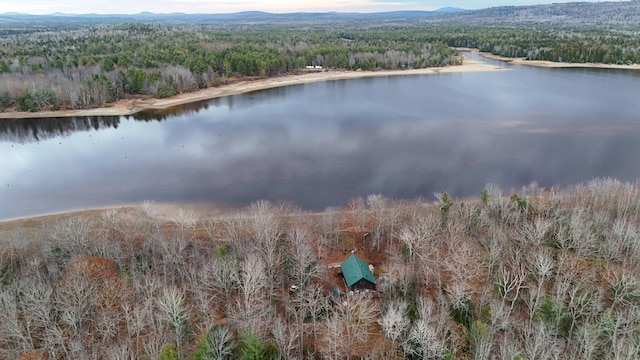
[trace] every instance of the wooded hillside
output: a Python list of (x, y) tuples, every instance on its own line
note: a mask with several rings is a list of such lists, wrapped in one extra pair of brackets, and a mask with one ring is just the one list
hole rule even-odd
[(234, 24), (203, 26), (128, 23), (124, 24), (92, 24), (80, 29), (27, 29), (17, 35), (10, 33), (1, 39), (0, 80), (0, 110), (14, 106), (21, 111), (55, 110), (61, 108), (77, 109), (99, 106), (124, 97), (141, 96), (165, 97), (202, 88), (221, 85), (242, 77), (270, 77), (303, 71), (308, 66), (320, 66), (327, 70), (338, 68), (353, 70), (404, 69), (457, 64), (456, 51), (439, 42), (428, 43), (417, 39), (374, 39), (374, 33), (359, 39), (344, 39), (342, 32), (330, 28), (330, 24), (319, 26), (304, 23), (290, 26), (264, 24), (259, 26)]
[[(376, 194), (321, 213), (308, 213), (290, 205), (260, 201), (229, 215), (202, 218), (182, 210), (168, 214), (151, 201), (134, 208), (89, 212), (0, 223), (0, 358), (59, 359), (356, 359), (595, 359), (599, 358), (636, 359), (640, 345), (640, 185), (621, 183), (613, 179), (599, 179), (565, 189), (540, 189), (534, 184), (511, 194), (489, 184), (477, 199), (452, 199), (445, 193), (435, 195), (435, 200), (390, 200)], [(337, 270), (327, 267), (348, 257), (352, 251), (373, 266), (377, 292), (349, 294)]]

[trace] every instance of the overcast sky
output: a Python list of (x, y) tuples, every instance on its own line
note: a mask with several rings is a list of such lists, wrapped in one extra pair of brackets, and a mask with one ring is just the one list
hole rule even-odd
[(307, 11), (334, 11), (343, 12), (347, 11), (368, 12), (402, 10), (433, 10), (443, 7), (451, 6), (469, 9), (475, 9), (506, 5), (526, 5), (556, 2), (570, 2), (563, 0), (320, 0), (314, 1), (304, 0), (155, 0), (29, 0), (0, 0), (0, 13), (9, 12), (18, 12), (36, 14), (48, 14), (57, 12), (68, 13), (75, 13), (130, 14), (145, 11), (160, 13), (182, 12), (187, 13), (224, 13), (253, 10), (257, 10), (277, 13)]

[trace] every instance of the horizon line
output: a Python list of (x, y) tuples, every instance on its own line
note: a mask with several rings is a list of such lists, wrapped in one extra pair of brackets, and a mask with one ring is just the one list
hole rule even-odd
[(0, 16), (15, 16), (19, 15), (34, 16), (79, 16), (88, 15), (111, 16), (117, 16), (152, 15), (227, 15), (249, 13), (258, 13), (274, 15), (301, 14), (379, 14), (386, 13), (409, 12), (422, 12), (426, 13), (435, 12), (439, 12), (444, 9), (454, 9), (459, 12), (475, 10), (481, 10), (486, 8), (479, 8), (469, 9), (450, 6), (445, 6), (433, 10), (415, 9), (405, 9), (399, 10), (377, 11), (301, 11), (279, 12), (274, 12), (259, 10), (245, 10), (241, 11), (212, 13), (202, 12), (191, 13), (185, 12), (159, 12), (143, 11), (135, 13), (99, 13), (95, 12), (89, 13), (70, 13), (58, 12), (42, 14), (19, 12), (12, 11), (8, 12), (0, 13)]

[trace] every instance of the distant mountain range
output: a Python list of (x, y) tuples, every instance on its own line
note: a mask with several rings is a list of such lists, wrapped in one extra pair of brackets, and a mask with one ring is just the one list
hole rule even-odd
[(563, 26), (608, 24), (608, 26), (624, 26), (626, 30), (637, 31), (640, 20), (640, 0), (632, 1), (586, 2), (560, 3), (525, 6), (504, 6), (475, 10), (467, 10), (455, 7), (446, 7), (432, 11), (400, 11), (369, 13), (341, 12), (325, 12), (321, 13), (307, 12), (285, 13), (281, 14), (258, 11), (251, 11), (223, 14), (152, 13), (146, 12), (135, 14), (70, 14), (58, 13), (47, 15), (34, 15), (18, 13), (8, 13), (0, 14), (0, 23), (38, 22), (59, 21), (83, 23), (90, 22), (132, 22), (155, 23), (163, 22), (190, 23), (260, 23), (273, 22), (277, 23), (327, 21), (389, 21), (418, 20), (437, 23), (463, 23), (469, 25), (514, 24), (531, 23)]
[(221, 14), (198, 14), (174, 13), (161, 13), (143, 12), (135, 14), (76, 14), (56, 13), (45, 15), (35, 15), (23, 13), (9, 12), (0, 14), (0, 21), (6, 20), (10, 21), (36, 19), (43, 21), (64, 18), (85, 21), (93, 19), (99, 21), (141, 21), (145, 22), (168, 21), (223, 22), (228, 21), (239, 22), (246, 21), (250, 22), (261, 21), (293, 21), (308, 20), (370, 18), (388, 18), (392, 19), (425, 17), (463, 12), (468, 10), (454, 7), (446, 7), (432, 11), (398, 11), (371, 13), (343, 12), (326, 12), (322, 13), (306, 12), (284, 13), (271, 13), (259, 11), (249, 11)]
[(640, 0), (628, 1), (578, 2), (522, 6), (503, 6), (477, 10), (471, 10), (463, 12), (456, 12), (444, 16), (433, 18), (437, 21), (444, 21), (450, 23), (459, 23), (483, 25), (498, 24), (516, 24), (530, 23), (566, 26), (583, 25), (613, 26), (622, 25), (626, 26), (628, 30), (638, 31), (640, 22)]
[(350, 12), (344, 13), (334, 12), (318, 13), (310, 12), (278, 13), (272, 13), (260, 11), (246, 11), (234, 13), (212, 14), (189, 14), (181, 12), (167, 13), (155, 13), (146, 11), (135, 14), (98, 14), (94, 13), (80, 14), (63, 13), (59, 12), (45, 15), (34, 15), (26, 13), (12, 12), (1, 13), (0, 16), (56, 16), (79, 17), (161, 17), (184, 16), (203, 16), (226, 17), (273, 17), (295, 15), (301, 14), (314, 15), (330, 14), (334, 15), (341, 14), (347, 14), (352, 15), (356, 14), (369, 15), (396, 14), (407, 14), (422, 15), (460, 12), (469, 10), (455, 7), (445, 7), (431, 11), (410, 10), (369, 13), (364, 13)]

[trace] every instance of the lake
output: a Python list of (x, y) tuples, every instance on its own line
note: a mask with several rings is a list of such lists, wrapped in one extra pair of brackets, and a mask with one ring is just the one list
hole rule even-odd
[(640, 177), (640, 71), (630, 70), (581, 69), (550, 69), (500, 63), (508, 71), (384, 77), (329, 81), (273, 89), (192, 104), (161, 113), (144, 113), (128, 117), (9, 120), (0, 120), (0, 219), (59, 211), (144, 201), (207, 202), (230, 206), (243, 206), (260, 199), (287, 200), (310, 210), (346, 204), (351, 198), (380, 193), (391, 198), (433, 198), (433, 192), (448, 192), (454, 196), (477, 196), (489, 182), (508, 190), (536, 182), (541, 186), (570, 185), (601, 177), (614, 177), (622, 181), (634, 181)]

